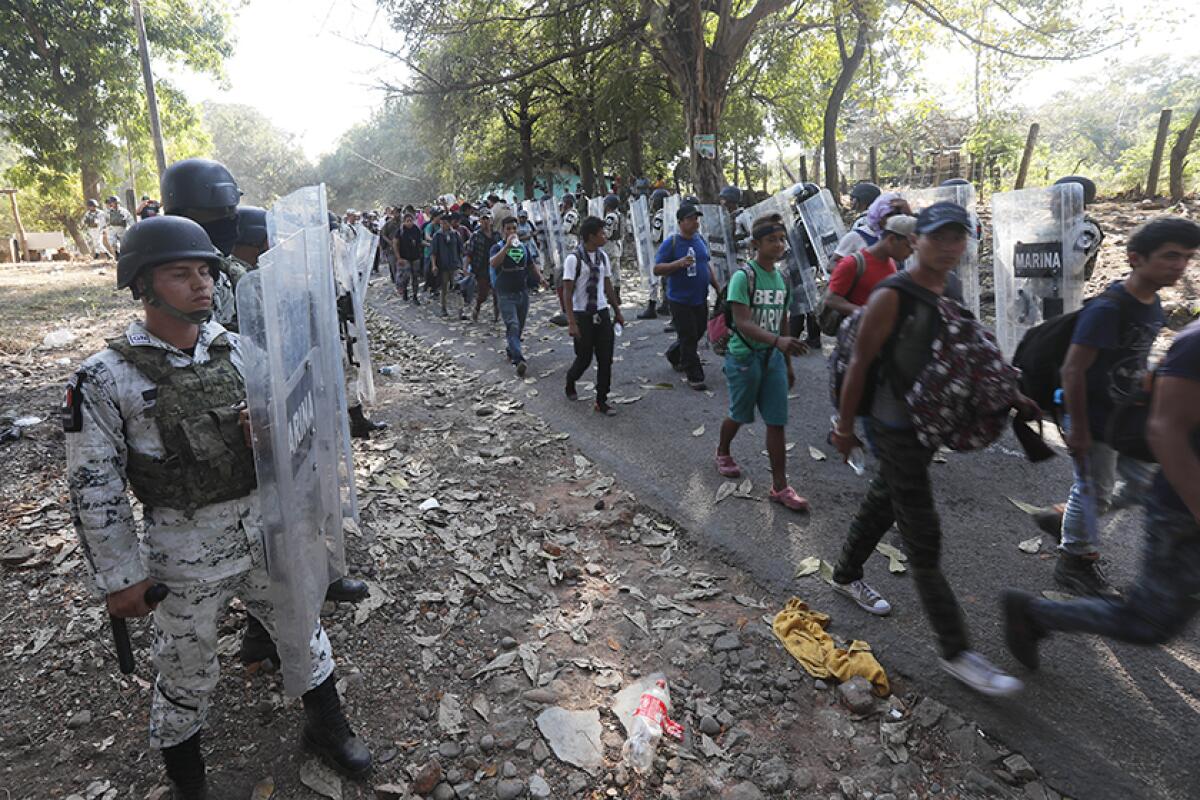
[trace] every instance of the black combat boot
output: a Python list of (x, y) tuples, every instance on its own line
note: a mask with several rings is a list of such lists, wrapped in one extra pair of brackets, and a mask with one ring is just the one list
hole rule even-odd
[(647, 308), (643, 311), (637, 314), (637, 319), (656, 319), (658, 315), (656, 309), (656, 301), (653, 299), (649, 299)]
[(364, 777), (371, 769), (372, 761), (369, 751), (363, 741), (354, 734), (344, 713), (335, 683), (335, 675), (331, 673), (323, 683), (302, 696), (307, 722), (303, 731), (303, 743), (305, 748), (316, 754), (337, 770), (352, 778)]
[(348, 408), (348, 413), (350, 421), (350, 433), (353, 438), (360, 438), (369, 439), (372, 432), (388, 428), (387, 423), (379, 422), (374, 422), (366, 418), (361, 405), (355, 405)]
[(247, 614), (247, 624), (244, 632), (239, 656), (242, 664), (247, 666), (269, 660), (277, 666), (281, 663), (276, 646), (267, 630), (259, 620), (251, 614)]
[(200, 733), (198, 732), (181, 744), (165, 748), (161, 751), (167, 774), (171, 784), (173, 800), (208, 800), (208, 795), (204, 761), (200, 748)]
[(369, 587), (364, 581), (343, 577), (330, 584), (325, 595), (325, 600), (333, 602), (344, 602), (357, 603), (369, 597)]

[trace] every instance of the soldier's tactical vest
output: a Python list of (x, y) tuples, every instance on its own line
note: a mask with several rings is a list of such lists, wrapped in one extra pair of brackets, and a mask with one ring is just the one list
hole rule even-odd
[(121, 213), (119, 209), (109, 209), (107, 212), (107, 224), (111, 227), (126, 227), (126, 222), (124, 217)]
[(156, 385), (156, 403), (147, 413), (154, 418), (167, 456), (161, 459), (129, 450), (126, 475), (133, 493), (145, 506), (170, 508), (190, 513), (202, 506), (243, 497), (257, 487), (253, 451), (246, 445), (236, 406), (246, 399), (244, 381), (232, 362), (230, 345), (223, 339), (209, 345), (210, 361), (181, 368), (169, 363), (166, 350), (152, 347), (134, 347), (124, 337), (107, 341), (110, 346)]

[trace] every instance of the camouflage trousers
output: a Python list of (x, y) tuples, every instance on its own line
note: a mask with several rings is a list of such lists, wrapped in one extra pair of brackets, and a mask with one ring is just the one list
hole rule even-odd
[[(217, 581), (170, 585), (171, 592), (154, 611), (155, 634), (153, 660), (158, 672), (152, 700), (150, 720), (150, 746), (159, 749), (180, 744), (199, 731), (205, 721), (210, 697), (219, 680), (218, 641), (218, 623), (233, 596), (240, 598), (248, 611), (262, 622), (272, 637), (276, 637), (275, 612), (269, 597), (269, 579), (264, 567), (258, 566), (238, 575)], [(330, 644), (322, 627), (318, 623), (309, 645), (313, 668), (309, 688), (317, 687), (332, 673), (334, 666)]]

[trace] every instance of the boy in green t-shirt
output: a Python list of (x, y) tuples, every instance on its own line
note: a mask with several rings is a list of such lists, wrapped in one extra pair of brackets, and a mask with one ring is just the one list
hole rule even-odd
[(795, 381), (789, 356), (805, 354), (807, 347), (800, 339), (782, 335), (786, 331), (790, 289), (787, 280), (775, 267), (787, 248), (787, 232), (779, 214), (771, 214), (757, 218), (752, 225), (752, 241), (758, 255), (748, 263), (754, 272), (753, 298), (745, 271), (734, 273), (726, 292), (735, 325), (729, 343), (724, 367), (730, 398), (729, 416), (722, 423), (716, 461), (717, 470), (725, 477), (740, 477), (740, 470), (730, 453), (731, 442), (742, 425), (752, 423), (756, 405), (767, 427), (766, 441), (772, 474), (771, 500), (797, 511), (807, 511), (810, 504), (787, 483), (784, 427), (787, 421), (788, 390)]

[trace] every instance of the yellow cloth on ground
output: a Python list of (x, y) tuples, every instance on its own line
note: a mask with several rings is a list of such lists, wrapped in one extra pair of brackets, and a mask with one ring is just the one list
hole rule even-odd
[(857, 675), (864, 677), (871, 683), (875, 694), (883, 698), (891, 693), (887, 673), (874, 656), (868, 643), (854, 640), (844, 649), (836, 647), (832, 638), (825, 630), (830, 621), (829, 614), (811, 610), (805, 603), (794, 596), (775, 617), (772, 625), (774, 633), (788, 651), (812, 677), (823, 679), (833, 677), (841, 683)]

